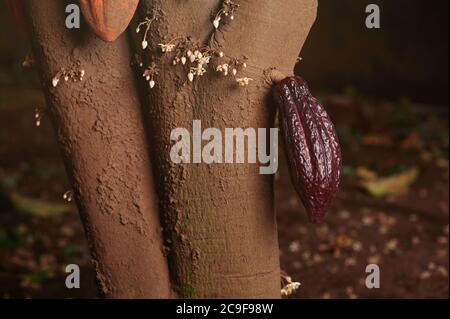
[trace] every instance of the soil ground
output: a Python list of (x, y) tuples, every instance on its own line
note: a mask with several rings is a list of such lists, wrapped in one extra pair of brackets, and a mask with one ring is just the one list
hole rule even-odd
[[(275, 177), (276, 189), (276, 208), (279, 224), (281, 267), (293, 280), (301, 283), (300, 289), (288, 298), (448, 298), (449, 179), (448, 164), (448, 107), (416, 105), (404, 100), (393, 103), (369, 100), (350, 93), (344, 96), (324, 95), (322, 99), (337, 126), (344, 154), (344, 165), (341, 191), (325, 222), (317, 227), (308, 223), (303, 207), (291, 184), (284, 156), (280, 160), (280, 169)], [(89, 298), (98, 296), (94, 280), (94, 273), (80, 221), (74, 203), (65, 203), (62, 195), (70, 189), (48, 118), (42, 113), (41, 127), (36, 129), (34, 117), (36, 107), (45, 105), (40, 92), (32, 89), (0, 88), (0, 298)], [(65, 287), (65, 265), (75, 263), (81, 266), (81, 288), (69, 290)], [(381, 273), (381, 286), (378, 290), (365, 288), (366, 266), (372, 263), (379, 265)], [(362, 186), (368, 179), (375, 183), (370, 192)], [(379, 178), (390, 176), (389, 182)]]

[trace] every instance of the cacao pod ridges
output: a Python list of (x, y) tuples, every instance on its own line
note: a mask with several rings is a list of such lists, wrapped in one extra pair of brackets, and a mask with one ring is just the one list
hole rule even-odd
[(274, 87), (274, 97), (279, 109), (280, 122), (292, 181), (296, 190), (299, 195), (312, 223), (319, 223), (323, 220), (337, 193), (340, 181), (342, 163), (341, 158), (341, 152), (337, 135), (334, 126), (325, 110), (318, 100), (312, 96), (306, 83), (300, 76), (285, 78)]

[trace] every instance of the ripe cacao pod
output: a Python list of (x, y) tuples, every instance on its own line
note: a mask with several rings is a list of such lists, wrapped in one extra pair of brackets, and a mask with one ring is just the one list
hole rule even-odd
[(334, 126), (325, 110), (318, 100), (312, 96), (306, 83), (300, 76), (286, 78), (277, 84), (274, 89), (274, 97), (279, 108), (280, 122), (292, 181), (306, 209), (311, 222), (318, 223), (323, 220), (337, 192), (339, 186), (341, 170), (341, 153), (338, 139)]
[(24, 9), (22, 3), (22, 1), (14, 0), (6, 0), (6, 5), (10, 12), (14, 22), (17, 26), (18, 27), (21, 34), (24, 38), (28, 38), (28, 29), (25, 17)]
[(125, 30), (128, 26), (137, 8), (139, 0), (80, 0), (80, 4), (83, 15), (90, 26), (99, 37), (105, 41), (111, 42), (117, 39)]

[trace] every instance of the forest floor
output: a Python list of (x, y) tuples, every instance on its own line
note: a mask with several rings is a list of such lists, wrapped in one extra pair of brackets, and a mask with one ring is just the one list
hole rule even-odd
[[(448, 107), (415, 105), (405, 100), (394, 103), (374, 101), (351, 94), (345, 96), (327, 95), (322, 99), (336, 125), (342, 145), (344, 165), (341, 191), (325, 222), (317, 227), (308, 223), (305, 212), (291, 184), (284, 156), (280, 160), (280, 169), (275, 178), (281, 264), (283, 270), (295, 281), (301, 282), (301, 287), (291, 298), (449, 298), (448, 257), (449, 222)], [(62, 195), (70, 189), (48, 118), (43, 115), (40, 129), (35, 127), (35, 107), (45, 103), (39, 91), (28, 89), (0, 88), (0, 298), (84, 298), (97, 297), (94, 279), (94, 273), (82, 227), (74, 203), (64, 203)], [(77, 263), (81, 269), (81, 288), (69, 290), (65, 286), (65, 264)], [(368, 290), (365, 285), (367, 264), (379, 264), (381, 288)]]

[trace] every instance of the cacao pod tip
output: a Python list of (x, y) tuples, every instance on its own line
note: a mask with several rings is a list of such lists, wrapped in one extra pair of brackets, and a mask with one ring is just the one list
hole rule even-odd
[(97, 32), (97, 36), (99, 36), (103, 41), (108, 42), (114, 42), (120, 35), (112, 33), (106, 33), (98, 34)]
[(321, 224), (324, 220), (326, 216), (326, 212), (313, 212), (315, 213), (310, 213), (308, 214), (310, 223), (317, 225), (317, 224)]
[(87, 22), (94, 31), (97, 36), (106, 42), (113, 42), (126, 30), (137, 8), (139, 0), (80, 0), (81, 11)]

